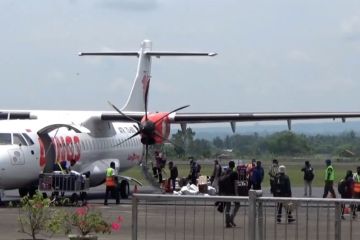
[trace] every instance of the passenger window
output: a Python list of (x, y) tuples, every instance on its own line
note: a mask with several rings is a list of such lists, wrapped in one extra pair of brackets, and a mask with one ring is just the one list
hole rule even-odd
[(11, 134), (9, 133), (0, 133), (0, 145), (11, 145)]
[(27, 144), (24, 138), (19, 134), (15, 134), (17, 133), (13, 134), (13, 144), (19, 145), (20, 144), (26, 146), (27, 146)]
[(25, 137), (25, 138), (28, 143), (28, 145), (31, 145), (29, 146), (34, 145), (34, 143), (32, 139), (30, 138), (28, 134), (24, 133), (21, 134)]

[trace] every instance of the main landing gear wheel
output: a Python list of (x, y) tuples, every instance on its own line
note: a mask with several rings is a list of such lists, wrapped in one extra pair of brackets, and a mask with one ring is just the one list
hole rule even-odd
[(124, 180), (122, 182), (121, 180), (120, 187), (120, 195), (122, 199), (126, 199), (128, 198), (130, 194), (129, 185), (128, 181)]
[(21, 198), (25, 197), (28, 193), (28, 189), (26, 188), (20, 188), (18, 189), (19, 193), (19, 194)]

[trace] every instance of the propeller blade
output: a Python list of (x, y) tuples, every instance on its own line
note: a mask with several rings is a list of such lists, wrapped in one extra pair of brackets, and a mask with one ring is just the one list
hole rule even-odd
[(173, 113), (188, 107), (191, 105), (186, 105), (181, 107), (180, 107), (168, 113), (161, 118), (159, 119), (154, 123), (155, 125), (169, 115)]
[(136, 136), (140, 134), (140, 131), (137, 132), (128, 138), (115, 145), (112, 146), (114, 147), (119, 146), (120, 145), (131, 139)]
[(145, 103), (144, 101), (145, 107), (145, 118), (146, 122), (148, 119), (147, 114), (148, 110), (147, 112), (148, 106), (148, 96), (150, 83), (150, 79), (149, 77), (148, 81), (145, 91), (145, 97), (144, 95), (145, 99), (144, 98)]
[(128, 119), (139, 124), (140, 124), (140, 122), (126, 115), (113, 104), (109, 101), (108, 100), (108, 104), (112, 106), (112, 108), (113, 108), (119, 113)]
[(140, 132), (139, 125), (135, 125), (134, 123), (133, 127), (139, 132)]

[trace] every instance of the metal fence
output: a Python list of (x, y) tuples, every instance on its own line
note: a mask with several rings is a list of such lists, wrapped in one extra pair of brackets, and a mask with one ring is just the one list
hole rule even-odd
[[(344, 239), (360, 239), (360, 218), (353, 218), (351, 209), (356, 210), (356, 206), (360, 204), (360, 200), (356, 200), (309, 198), (287, 198), (261, 197), (261, 191), (250, 191), (249, 197), (201, 196), (178, 196), (162, 194), (134, 194), (132, 201), (132, 240), (143, 240), (161, 239), (170, 240), (186, 240), (191, 239), (195, 240), (236, 239), (262, 240), (281, 239), (324, 239), (328, 240), (333, 239), (337, 240)], [(220, 213), (215, 204), (219, 202), (236, 202), (241, 204), (235, 219), (236, 227), (225, 228), (225, 212)], [(292, 211), (292, 216), (296, 221), (289, 223), (288, 209)], [(279, 222), (278, 210), (281, 202), (282, 206), (282, 215)], [(343, 204), (345, 209), (344, 220), (341, 213)]]

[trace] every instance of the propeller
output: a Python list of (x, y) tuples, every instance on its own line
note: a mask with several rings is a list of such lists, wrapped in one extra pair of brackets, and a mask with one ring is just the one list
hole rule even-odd
[(137, 123), (137, 127), (135, 124), (134, 127), (138, 131), (126, 139), (115, 145), (116, 146), (120, 145), (129, 140), (137, 136), (137, 135), (141, 135), (141, 141), (145, 146), (145, 156), (146, 164), (147, 166), (149, 144), (150, 146), (156, 143), (155, 137), (162, 139), (163, 141), (167, 141), (176, 146), (176, 144), (167, 139), (162, 136), (163, 135), (156, 130), (157, 125), (171, 114), (175, 112), (179, 111), (190, 106), (191, 105), (186, 105), (175, 109), (163, 115), (159, 119), (153, 120), (149, 119), (148, 114), (148, 99), (150, 80), (149, 78), (145, 88), (144, 97), (144, 106), (145, 114), (143, 120), (139, 121), (128, 116), (119, 109), (113, 104), (109, 100), (108, 102), (110, 106), (114, 109), (120, 114), (129, 120), (133, 122)]

